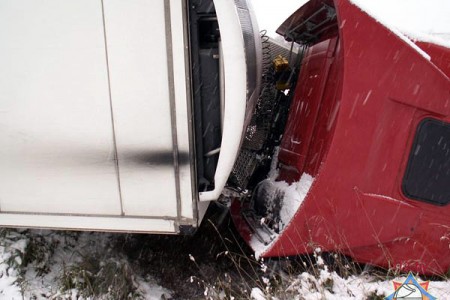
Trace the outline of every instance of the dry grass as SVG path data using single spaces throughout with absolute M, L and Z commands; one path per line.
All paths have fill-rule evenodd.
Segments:
M 171 299 L 249 299 L 253 288 L 257 288 L 269 299 L 303 299 L 306 293 L 313 293 L 323 299 L 336 292 L 336 287 L 357 277 L 367 277 L 363 284 L 387 282 L 399 275 L 395 270 L 385 270 L 356 263 L 344 255 L 337 253 L 323 253 L 318 249 L 313 254 L 294 257 L 263 260 L 256 260 L 251 251 L 238 235 L 228 217 L 224 218 L 223 211 L 217 207 L 211 208 L 201 228 L 192 236 L 164 236 L 129 234 L 76 233 L 72 232 L 0 230 L 0 246 L 4 248 L 6 269 L 9 274 L 17 277 L 16 284 L 26 291 L 29 277 L 25 276 L 32 269 L 36 277 L 32 280 L 40 280 L 52 272 L 57 275 L 53 291 L 45 297 L 58 294 L 62 297 L 74 293 L 82 299 L 138 299 L 143 298 L 140 288 L 140 282 L 149 276 L 155 279 L 157 283 L 172 291 Z M 376 290 L 369 290 L 365 295 L 366 299 L 383 299 L 386 294 Z M 70 254 L 71 260 L 62 263 L 60 259 L 61 253 Z M 421 279 L 448 280 L 447 276 Z M 349 288 L 348 295 L 353 295 Z

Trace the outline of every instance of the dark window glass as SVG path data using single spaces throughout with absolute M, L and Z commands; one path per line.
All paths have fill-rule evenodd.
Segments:
M 407 197 L 428 202 L 439 205 L 447 205 L 450 201 L 450 124 L 434 119 L 425 119 L 418 126 L 413 146 L 410 154 L 406 172 L 403 181 L 403 191 Z

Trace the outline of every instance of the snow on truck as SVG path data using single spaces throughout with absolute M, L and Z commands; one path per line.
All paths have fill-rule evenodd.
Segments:
M 445 273 L 450 265 L 450 48 L 428 41 L 412 41 L 397 31 L 388 29 L 348 0 L 311 0 L 291 15 L 276 31 L 289 42 L 288 47 L 260 34 L 250 4 L 246 0 L 70 1 L 23 1 L 1 0 L 0 8 L 0 222 L 2 226 L 155 233 L 192 233 L 199 225 L 211 200 L 231 200 L 231 215 L 240 234 L 260 257 L 287 256 L 313 252 L 318 246 L 324 251 L 338 251 L 361 262 L 432 274 Z

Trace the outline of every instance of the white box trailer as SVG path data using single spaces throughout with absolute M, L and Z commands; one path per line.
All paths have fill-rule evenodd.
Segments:
M 198 226 L 210 201 L 218 198 L 230 173 L 255 101 L 258 95 L 261 67 L 260 37 L 249 4 L 244 0 L 45 0 L 0 0 L 0 225 L 64 229 L 164 233 L 178 233 Z

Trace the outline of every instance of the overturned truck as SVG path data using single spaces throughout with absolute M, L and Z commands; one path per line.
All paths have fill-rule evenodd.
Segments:
M 289 113 L 270 177 L 252 185 L 252 194 L 233 203 L 231 212 L 240 232 L 258 254 L 263 257 L 286 256 L 312 252 L 318 247 L 323 251 L 339 251 L 360 261 L 385 267 L 429 273 L 442 273 L 449 269 L 450 203 L 450 49 L 430 43 L 418 42 L 414 43 L 398 33 L 394 33 L 348 1 L 309 1 L 279 27 L 278 32 L 288 40 L 301 46 L 301 60 L 294 67 Z
M 415 42 L 381 24 L 348 0 L 312 0 L 296 11 L 279 27 L 278 32 L 288 42 L 284 44 L 260 35 L 250 4 L 246 1 L 215 0 L 211 1 L 55 1 L 37 4 L 33 1 L 6 1 L 0 12 L 2 45 L 0 49 L 0 152 L 0 225 L 62 229 L 165 233 L 193 233 L 200 223 L 211 200 L 229 201 L 231 214 L 238 231 L 260 257 L 288 256 L 310 253 L 319 247 L 322 251 L 338 251 L 361 262 L 387 267 L 433 274 L 446 273 L 450 263 L 450 49 L 430 42 Z

